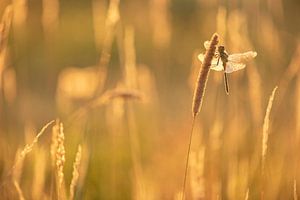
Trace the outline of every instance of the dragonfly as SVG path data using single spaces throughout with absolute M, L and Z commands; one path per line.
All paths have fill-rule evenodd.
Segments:
M 242 53 L 231 54 L 229 55 L 226 50 L 225 47 L 220 45 L 219 47 L 218 45 L 217 51 L 216 51 L 211 64 L 211 69 L 217 71 L 223 71 L 224 73 L 224 79 L 225 91 L 228 96 L 229 94 L 229 84 L 227 74 L 240 70 L 246 67 L 246 63 L 257 56 L 257 52 L 253 51 L 249 51 Z M 198 59 L 203 63 L 205 55 L 206 54 L 200 54 L 198 55 Z M 208 49 L 210 45 L 210 41 L 207 41 L 203 43 L 206 50 Z

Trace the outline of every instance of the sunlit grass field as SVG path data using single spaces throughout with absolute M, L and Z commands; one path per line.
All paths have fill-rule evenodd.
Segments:
M 1 0 L 0 8 L 0 199 L 57 199 L 146 200 L 259 199 L 263 200 L 284 199 L 298 200 L 300 180 L 299 168 L 300 132 L 300 2 L 295 0 L 229 0 L 225 1 L 185 0 L 79 0 L 75 1 L 59 0 Z M 230 67 L 230 55 L 250 51 L 257 52 L 257 57 L 253 56 L 245 63 L 247 67 L 228 74 L 229 94 L 224 91 L 224 71 L 214 71 L 208 53 L 218 55 L 218 46 L 224 46 L 229 56 L 227 66 Z M 216 46 L 210 43 L 211 51 L 204 48 L 204 41 L 218 39 Z M 199 54 L 203 55 L 203 60 L 199 59 Z

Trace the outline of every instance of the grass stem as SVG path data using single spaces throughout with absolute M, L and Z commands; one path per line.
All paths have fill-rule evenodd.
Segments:
M 184 200 L 185 193 L 186 183 L 187 175 L 188 171 L 189 159 L 191 149 L 192 141 L 193 132 L 195 121 L 195 117 L 193 117 L 192 121 L 191 132 L 190 130 L 189 141 L 187 155 L 185 169 L 184 178 L 182 190 L 182 200 Z

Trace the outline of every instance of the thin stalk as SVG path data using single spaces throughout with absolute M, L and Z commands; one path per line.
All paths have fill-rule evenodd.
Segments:
M 182 192 L 182 200 L 184 200 L 185 192 L 186 182 L 188 170 L 189 160 L 190 153 L 192 141 L 193 132 L 195 119 L 195 115 L 192 120 L 191 130 L 190 132 L 189 141 L 187 155 L 185 169 L 184 179 L 183 183 Z
M 143 170 L 141 164 L 141 152 L 139 140 L 138 132 L 136 124 L 136 121 L 134 109 L 132 102 L 128 101 L 126 103 L 127 109 L 127 113 L 126 111 L 127 116 L 128 130 L 129 141 L 129 145 L 131 156 L 133 169 L 134 177 L 135 184 L 137 184 L 138 199 L 142 200 L 146 199 L 145 188 L 143 177 Z

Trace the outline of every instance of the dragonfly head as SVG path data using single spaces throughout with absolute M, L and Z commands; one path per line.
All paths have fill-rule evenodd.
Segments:
M 225 47 L 223 46 L 218 46 L 218 52 L 222 53 L 223 52 L 225 51 Z

